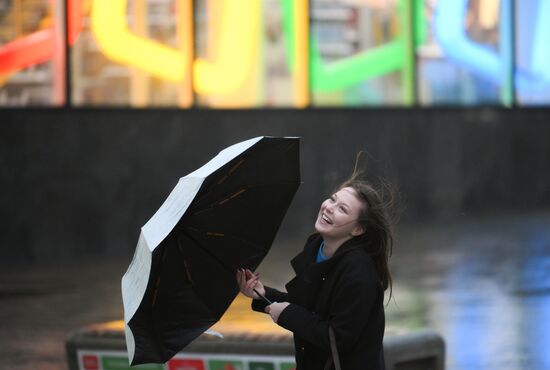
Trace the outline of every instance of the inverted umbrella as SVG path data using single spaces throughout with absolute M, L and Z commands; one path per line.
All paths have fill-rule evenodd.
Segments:
M 299 138 L 258 137 L 234 145 L 224 150 L 202 167 L 181 179 L 160 208 L 142 228 L 133 259 L 122 280 L 122 294 L 124 309 L 125 331 L 129 360 L 132 365 L 147 363 L 164 363 L 218 321 L 238 294 L 235 273 L 241 267 L 255 270 L 268 252 L 281 222 L 300 183 L 299 162 Z

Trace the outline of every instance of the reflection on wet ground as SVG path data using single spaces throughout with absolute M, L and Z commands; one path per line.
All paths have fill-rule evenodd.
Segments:
M 388 320 L 391 326 L 412 328 L 425 325 L 434 329 L 444 336 L 447 346 L 447 368 L 453 370 L 497 369 L 502 370 L 531 369 L 550 369 L 550 269 L 550 216 L 546 214 L 520 217 L 506 217 L 471 220 L 450 225 L 433 225 L 429 227 L 402 227 L 398 244 L 394 253 L 393 266 L 396 282 L 395 302 L 390 303 L 388 310 Z
M 428 327 L 437 331 L 444 337 L 447 347 L 447 369 L 454 370 L 528 370 L 550 369 L 550 215 L 546 214 L 487 217 L 459 222 L 400 226 L 391 266 L 394 276 L 394 296 L 387 306 L 387 334 L 398 333 Z M 121 319 L 120 279 L 131 259 L 84 261 L 79 263 L 20 268 L 13 266 L 0 269 L 0 369 L 67 369 L 63 342 L 71 333 L 85 325 Z M 301 242 L 277 242 L 259 269 L 265 283 L 281 289 L 292 276 L 289 260 L 302 248 Z

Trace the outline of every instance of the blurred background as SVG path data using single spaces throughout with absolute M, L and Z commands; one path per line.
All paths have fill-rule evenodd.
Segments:
M 550 104 L 550 71 L 545 62 L 550 54 L 547 41 L 549 9 L 546 1 L 480 0 L 318 0 L 305 1 L 275 0 L 229 2 L 200 0 L 1 0 L 0 5 L 0 106 L 36 106 L 100 107 L 105 106 L 160 107 L 260 108 L 273 107 L 427 106 L 446 105 L 473 106 L 481 104 L 529 106 Z
M 266 282 L 281 288 L 293 276 L 288 261 L 302 248 L 323 198 L 351 172 L 357 151 L 366 150 L 367 178 L 374 181 L 383 176 L 400 190 L 400 213 L 392 264 L 395 281 L 394 297 L 387 306 L 388 335 L 431 327 L 447 341 L 447 369 L 547 369 L 550 363 L 550 154 L 550 0 L 0 0 L 0 321 L 0 369 L 65 369 L 63 342 L 69 334 L 86 324 L 122 319 L 119 281 L 132 257 L 141 226 L 146 223 L 181 177 L 201 166 L 226 146 L 258 135 L 301 136 L 302 183 L 269 255 L 260 268 Z

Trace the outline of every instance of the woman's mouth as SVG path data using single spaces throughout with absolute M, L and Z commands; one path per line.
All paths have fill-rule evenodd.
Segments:
M 331 225 L 333 223 L 332 220 L 323 213 L 321 215 L 322 222 L 323 221 L 327 224 Z

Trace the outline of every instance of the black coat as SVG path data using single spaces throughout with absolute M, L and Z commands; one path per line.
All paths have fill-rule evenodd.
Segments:
M 292 303 L 281 312 L 278 321 L 279 325 L 293 332 L 296 351 L 297 370 L 323 370 L 331 350 L 328 331 L 329 326 L 334 329 L 342 370 L 379 370 L 384 369 L 383 340 L 385 321 L 383 302 L 384 298 L 384 291 L 372 259 L 362 247 L 358 240 L 352 239 L 343 244 L 331 258 L 323 262 L 315 263 L 317 253 L 322 239 L 318 234 L 314 234 L 307 241 L 303 251 L 290 262 L 297 276 L 286 284 L 287 294 L 266 286 L 266 297 L 272 301 Z M 253 300 L 252 306 L 254 310 L 263 312 L 266 305 L 262 300 Z

